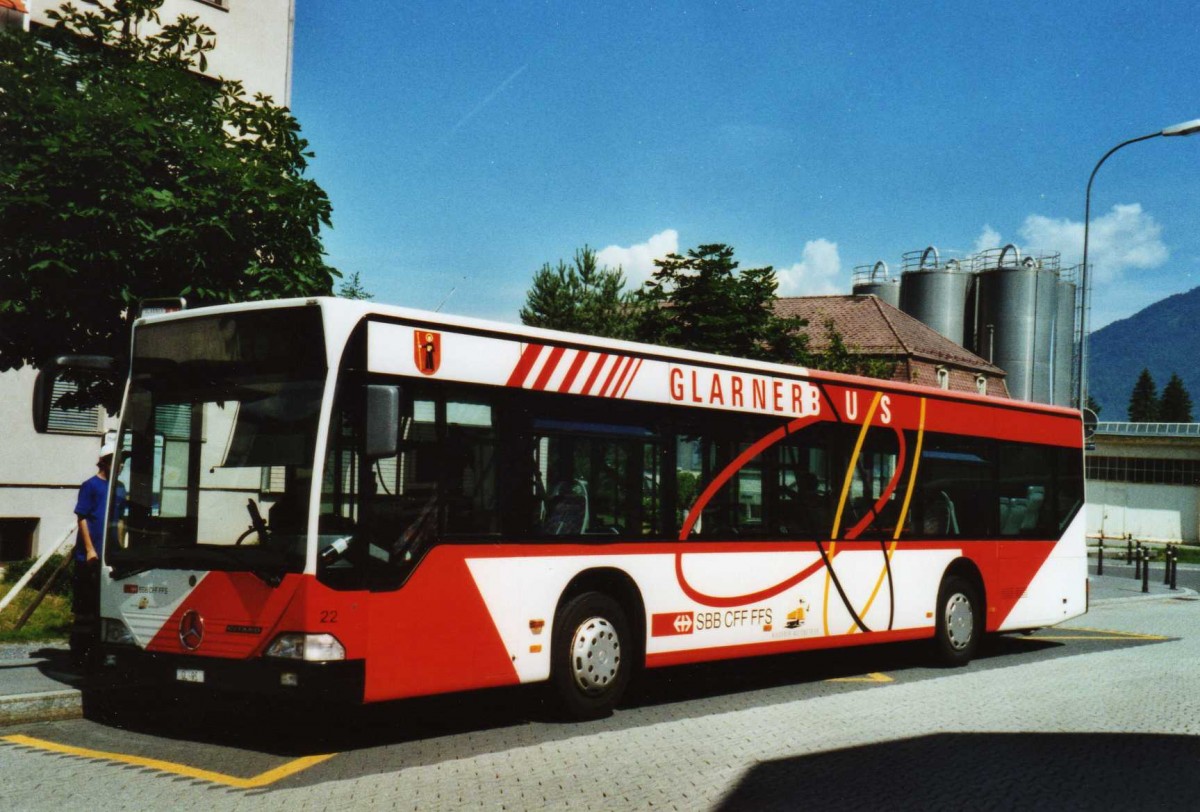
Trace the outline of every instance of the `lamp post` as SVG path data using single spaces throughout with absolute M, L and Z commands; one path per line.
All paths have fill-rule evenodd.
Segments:
M 1082 266 L 1080 280 L 1082 303 L 1080 314 L 1080 349 L 1077 367 L 1078 380 L 1077 407 L 1082 410 L 1087 404 L 1087 365 L 1086 361 L 1088 337 L 1087 322 L 1090 298 L 1088 253 L 1090 220 L 1090 200 L 1093 181 L 1099 169 L 1112 154 L 1128 145 L 1158 137 L 1185 136 L 1200 132 L 1200 119 L 1195 119 L 1168 127 L 1160 131 L 1127 140 L 1118 144 L 1105 153 L 1092 170 L 1086 189 L 1085 202 L 1085 212 Z

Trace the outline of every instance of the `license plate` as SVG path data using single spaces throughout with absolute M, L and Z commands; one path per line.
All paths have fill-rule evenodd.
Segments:
M 204 683 L 204 671 L 197 669 L 177 669 L 176 675 L 177 681 L 193 683 Z

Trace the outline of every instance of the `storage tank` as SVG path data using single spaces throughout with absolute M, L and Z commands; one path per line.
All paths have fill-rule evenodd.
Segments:
M 930 245 L 925 250 L 904 253 L 904 264 L 901 276 L 900 309 L 961 346 L 964 342 L 968 295 L 973 277 L 954 262 L 942 264 L 936 248 Z
M 981 356 L 1007 372 L 1007 386 L 1011 397 L 1050 404 L 1053 397 L 1051 370 L 1055 320 L 1058 312 L 1057 297 L 1058 290 L 1057 255 L 1047 258 L 1027 257 L 1022 260 L 1016 247 L 1010 244 L 1002 249 L 985 252 L 977 259 L 979 287 L 979 329 Z
M 1064 273 L 1060 273 L 1057 286 L 1056 318 L 1054 328 L 1053 402 L 1057 405 L 1071 406 L 1075 393 L 1075 386 L 1073 381 L 1075 340 L 1076 286 L 1075 279 Z
M 857 295 L 874 295 L 894 307 L 899 307 L 900 295 L 900 284 L 899 279 L 891 276 L 886 262 L 880 261 L 871 266 L 864 265 L 855 267 L 852 274 L 852 294 Z

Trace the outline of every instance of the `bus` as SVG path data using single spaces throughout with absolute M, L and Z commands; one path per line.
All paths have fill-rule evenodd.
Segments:
M 119 430 L 124 501 L 110 500 L 102 566 L 101 668 L 133 683 L 362 703 L 545 681 L 567 716 L 589 719 L 611 713 L 636 669 L 893 641 L 927 640 L 931 655 L 948 666 L 967 664 L 987 633 L 1026 631 L 1074 618 L 1087 610 L 1081 415 L 1076 410 L 328 297 L 199 308 L 136 320 Z

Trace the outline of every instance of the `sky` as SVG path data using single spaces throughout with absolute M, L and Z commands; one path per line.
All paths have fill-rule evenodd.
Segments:
M 347 276 L 356 272 L 375 301 L 514 322 L 535 271 L 588 245 L 636 284 L 649 277 L 655 258 L 713 242 L 732 245 L 743 267 L 775 266 L 782 295 L 849 293 L 852 269 L 882 260 L 898 271 L 903 253 L 936 245 L 943 259 L 1013 243 L 1024 253 L 1060 253 L 1065 267 L 1081 261 L 1085 188 L 1095 163 L 1116 144 L 1200 116 L 1200 11 L 1187 2 L 778 2 L 481 2 L 360 0 L 338 15 L 328 3 L 299 0 L 296 10 L 292 108 L 315 154 L 308 170 L 333 202 L 333 228 L 322 232 L 329 262 Z M 1200 140 L 1199 136 L 1152 139 L 1120 150 L 1103 165 L 1093 186 L 1089 253 L 1093 268 L 1091 329 L 1128 316 L 1163 297 L 1200 285 Z

